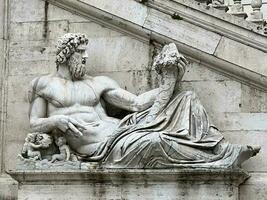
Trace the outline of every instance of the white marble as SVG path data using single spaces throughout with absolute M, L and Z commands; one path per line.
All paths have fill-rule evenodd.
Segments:
M 173 168 L 190 166 L 208 168 L 233 168 L 240 167 L 243 162 L 259 152 L 260 147 L 233 145 L 223 140 L 223 136 L 210 121 L 206 111 L 195 93 L 190 91 L 178 91 L 175 85 L 181 81 L 189 63 L 185 57 L 181 55 L 173 42 L 162 47 L 153 59 L 152 68 L 158 73 L 159 86 L 137 96 L 122 88 L 112 79 L 102 76 L 86 76 L 86 67 L 88 38 L 84 34 L 76 33 L 68 33 L 58 38 L 56 49 L 56 72 L 52 74 L 38 77 L 31 82 L 29 92 L 29 99 L 30 107 L 29 112 L 31 132 L 27 135 L 20 157 L 22 161 L 32 169 L 32 164 L 27 160 L 36 159 L 35 167 L 39 166 L 39 160 L 53 163 L 59 161 L 74 161 L 83 160 L 99 162 L 103 166 L 109 168 Z M 128 111 L 129 115 L 121 115 L 122 119 L 107 114 L 109 105 L 113 106 L 116 111 L 122 109 Z M 52 136 L 50 140 L 48 134 Z M 22 162 L 19 166 L 24 166 Z

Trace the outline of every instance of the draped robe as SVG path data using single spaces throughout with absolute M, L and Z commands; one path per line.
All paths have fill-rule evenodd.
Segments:
M 165 108 L 161 111 L 153 122 L 149 123 L 145 123 L 145 119 L 150 109 L 140 112 L 136 112 L 127 116 L 122 119 L 118 128 L 114 134 L 101 143 L 95 152 L 87 159 L 93 161 L 97 161 L 107 168 L 160 168 L 183 167 L 202 167 L 227 168 L 231 167 L 236 160 L 241 150 L 241 146 L 226 142 L 218 129 L 211 124 L 208 116 L 204 108 L 201 104 L 194 92 L 186 91 L 173 96 Z

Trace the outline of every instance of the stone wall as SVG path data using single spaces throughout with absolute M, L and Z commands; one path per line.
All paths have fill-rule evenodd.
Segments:
M 121 87 L 138 94 L 157 86 L 157 80 L 153 71 L 150 67 L 154 46 L 148 41 L 139 40 L 109 27 L 101 25 L 90 19 L 86 19 L 63 10 L 40 0 L 9 0 L 9 11 L 8 51 L 7 63 L 0 57 L 1 77 L 1 120 L 1 135 L 0 139 L 2 149 L 0 153 L 2 172 L 15 168 L 16 157 L 22 146 L 25 136 L 29 130 L 27 92 L 28 83 L 35 77 L 55 71 L 55 50 L 54 46 L 56 38 L 67 32 L 85 32 L 89 38 L 89 57 L 87 67 L 88 72 L 93 75 L 108 75 L 117 81 Z M 267 167 L 267 120 L 267 94 L 217 73 L 204 66 L 200 61 L 192 60 L 180 85 L 179 90 L 192 90 L 197 93 L 215 125 L 221 130 L 227 139 L 233 143 L 249 144 L 262 146 L 261 154 L 244 164 L 244 169 L 248 170 L 253 176 L 241 188 L 241 200 L 267 199 L 267 190 L 262 188 L 267 185 L 266 171 Z M 1 28 L 0 45 L 4 47 L 5 41 Z M 0 56 L 5 55 L 0 52 Z

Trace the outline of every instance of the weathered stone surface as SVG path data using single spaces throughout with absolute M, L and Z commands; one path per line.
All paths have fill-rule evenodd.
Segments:
M 121 37 L 102 37 L 90 39 L 89 37 L 88 53 L 90 56 L 88 57 L 87 66 L 88 69 L 93 72 L 109 72 L 120 71 L 139 70 L 143 70 L 147 68 L 149 64 L 149 45 L 136 40 L 126 36 Z
M 83 17 L 76 14 L 73 14 L 68 11 L 65 10 L 51 4 L 48 5 L 47 17 L 48 21 L 52 21 L 65 20 L 67 19 L 70 22 L 90 22 L 90 20 L 86 19 Z
M 183 20 L 173 20 L 170 15 L 163 14 L 163 13 L 155 10 L 151 10 L 148 16 L 144 25 L 145 28 L 149 29 L 158 34 L 164 35 L 175 40 L 185 44 L 194 48 L 201 49 L 201 51 L 211 54 L 213 54 L 220 40 L 221 36 L 218 34 L 209 31 L 187 22 Z
M 137 2 L 138 1 L 126 0 L 122 3 L 128 6 L 122 6 L 121 1 L 119 0 L 81 0 L 81 2 L 91 5 L 97 8 L 105 11 L 111 13 L 113 13 L 119 17 L 133 22 L 134 23 L 142 26 L 144 24 L 145 18 L 146 20 L 148 10 L 147 7 Z
M 267 112 L 267 103 L 266 105 L 267 99 L 267 93 L 256 89 L 243 84 L 242 85 L 241 87 L 242 91 L 242 97 L 241 108 L 241 112 L 250 113 L 248 112 L 254 113 L 254 112 L 258 113 L 263 112 Z
M 132 71 L 128 71 L 116 72 L 117 71 L 111 72 L 96 72 L 91 74 L 94 75 L 102 75 L 107 76 L 111 78 L 117 82 L 120 86 L 120 87 L 137 95 L 145 92 L 151 89 L 158 87 L 159 85 L 156 73 L 155 71 L 143 70 L 130 70 Z
M 240 200 L 266 200 L 267 198 L 267 190 L 266 192 L 267 184 L 267 177 L 266 173 L 250 173 L 251 177 L 243 184 L 240 187 L 240 193 L 239 191 L 240 196 Z
M 5 2 L 4 0 L 0 0 L 0 40 L 4 38 L 4 25 L 5 23 L 4 24 L 5 20 L 4 22 L 5 16 Z M 0 49 L 2 48 L 0 45 Z
M 15 180 L 10 177 L 6 175 L 0 175 L 0 199 L 3 200 L 13 200 L 17 199 L 18 189 L 18 184 Z
M 217 72 L 210 69 L 204 65 L 200 63 L 193 61 L 191 61 L 191 62 L 187 67 L 186 71 L 182 80 L 183 81 L 190 81 L 188 82 L 197 81 L 220 81 L 231 80 L 227 77 L 222 75 Z M 210 85 L 208 84 L 207 84 L 208 86 Z M 207 88 L 208 90 L 208 87 Z
M 13 22 L 25 22 L 38 21 L 42 21 L 44 20 L 45 12 L 45 3 L 44 1 L 28 0 L 11 0 L 10 3 L 10 10 L 12 11 L 10 14 L 10 20 Z
M 159 171 L 147 170 L 91 170 L 88 172 L 44 172 L 40 173 L 36 172 L 11 172 L 13 177 L 20 181 L 19 199 L 52 199 L 58 196 L 65 199 L 75 199 L 79 192 L 79 199 L 130 199 L 170 199 L 193 200 L 197 199 L 204 200 L 234 200 L 238 199 L 238 185 L 248 177 L 247 174 L 241 171 L 222 171 L 194 169 L 185 169 L 181 170 L 163 170 Z M 46 183 L 53 181 L 53 186 Z
M 10 28 L 10 39 L 12 42 L 27 41 L 54 40 L 60 36 L 61 35 L 68 32 L 69 29 L 68 24 L 69 26 L 68 21 L 64 20 L 60 21 L 50 21 L 46 23 L 47 22 L 27 22 L 15 23 L 11 23 Z
M 154 8 L 150 10 L 158 9 L 162 11 L 162 13 L 168 13 L 171 17 L 172 13 L 168 8 L 172 8 L 186 17 L 184 21 L 188 21 L 191 24 L 198 24 L 205 29 L 220 33 L 225 36 L 233 39 L 238 42 L 266 51 L 266 39 L 260 34 L 256 33 L 258 27 L 252 23 L 249 23 L 244 20 L 238 18 L 224 13 L 208 6 L 196 4 L 196 1 L 166 1 L 158 0 L 156 1 L 150 2 L 149 6 Z M 96 17 L 102 23 L 110 25 L 113 29 L 114 26 L 128 34 L 129 32 L 133 33 L 134 37 L 140 39 L 140 36 L 146 39 L 150 36 L 157 40 L 161 35 L 160 42 L 164 43 L 172 41 L 176 41 L 176 39 L 168 36 L 155 33 L 150 34 L 151 30 L 146 28 L 145 29 L 140 26 L 136 26 L 131 19 L 124 20 L 120 18 L 108 7 L 112 7 L 109 1 L 104 2 L 106 10 L 104 11 L 100 9 L 94 9 L 89 2 L 86 7 L 86 3 L 78 1 L 67 1 L 65 4 L 62 0 L 57 2 L 53 1 L 50 2 L 59 5 L 63 4 L 70 9 L 76 9 L 78 13 L 89 18 Z M 267 81 L 267 77 L 263 77 L 250 71 L 245 68 L 240 68 L 236 69 L 235 65 L 231 63 L 207 54 L 203 53 L 201 49 L 192 48 L 191 46 L 185 45 L 178 41 L 177 43 L 181 45 L 182 53 L 188 52 L 187 53 L 193 52 L 195 58 L 201 59 L 209 65 L 210 64 L 216 63 L 214 68 L 220 71 L 226 71 L 228 75 L 248 83 L 250 82 L 260 88 L 265 88 Z M 176 18 L 173 22 L 177 22 Z
M 55 52 L 56 50 L 54 46 L 51 42 L 48 43 L 44 41 L 29 41 L 25 42 L 21 41 L 22 42 L 12 42 L 10 45 L 10 49 L 9 53 L 10 57 L 9 64 L 9 75 L 13 76 L 17 76 L 19 75 L 24 76 L 36 74 L 36 75 L 41 74 L 47 74 L 47 72 L 52 72 L 56 69 L 55 58 Z
M 15 166 L 12 162 L 23 143 L 23 139 L 26 133 L 23 131 L 28 131 L 28 124 L 27 119 L 20 119 L 27 116 L 27 105 L 25 97 L 25 89 L 31 79 L 21 81 L 22 76 L 13 76 L 13 75 L 36 74 L 44 74 L 54 71 L 54 59 L 50 54 L 53 50 L 53 46 L 46 45 L 48 48 L 42 54 L 38 52 L 40 47 L 47 47 L 41 43 L 38 45 L 41 34 L 43 29 L 41 25 L 37 25 L 38 30 L 30 29 L 35 31 L 39 31 L 38 36 L 31 34 L 38 40 L 34 46 L 25 46 L 25 48 L 20 50 L 11 44 L 12 50 L 10 60 L 14 56 L 18 61 L 14 60 L 9 62 L 10 79 L 9 84 L 11 83 L 9 90 L 12 96 L 8 96 L 9 100 L 9 111 L 15 112 L 13 116 L 8 113 L 10 120 L 8 126 L 12 131 L 6 133 L 6 144 L 13 143 L 10 148 L 4 150 L 13 153 L 6 153 L 7 167 Z M 238 117 L 236 117 L 233 123 L 227 114 L 216 113 L 216 105 L 218 104 L 220 110 L 228 110 L 228 112 L 243 112 L 247 113 L 247 117 L 250 124 L 246 129 L 255 129 L 258 122 L 259 124 L 260 115 L 249 114 L 249 112 L 266 112 L 266 108 L 265 93 L 260 92 L 242 85 L 241 88 L 241 107 L 239 111 L 237 106 L 237 100 L 233 106 L 229 104 L 231 96 L 225 93 L 226 90 L 232 90 L 231 87 L 224 88 L 219 84 L 221 86 L 212 86 L 215 83 L 209 80 L 223 81 L 226 77 L 211 73 L 207 70 L 192 65 L 184 78 L 185 81 L 207 81 L 207 85 L 202 84 L 198 90 L 207 93 L 212 99 L 212 91 L 217 87 L 215 94 L 216 102 L 203 95 L 203 97 L 199 95 L 202 101 L 216 125 L 223 128 L 230 125 L 229 129 L 235 129 L 237 134 L 239 133 L 239 128 L 247 124 L 247 120 L 238 122 Z M 127 73 L 126 69 L 122 72 L 116 67 L 111 70 L 107 67 L 108 72 L 98 72 L 101 68 L 92 70 L 94 75 L 102 74 L 109 75 L 121 84 L 123 88 L 135 93 L 141 93 L 149 89 L 148 85 L 152 82 L 152 87 L 157 85 L 156 80 L 151 78 L 150 72 L 140 70 L 135 72 L 129 67 L 131 71 Z M 75 22 L 84 22 L 70 24 L 70 29 L 83 31 L 83 27 L 93 37 L 111 37 L 116 36 L 116 32 L 110 31 L 95 24 L 91 23 L 87 25 L 83 18 L 71 14 L 61 9 L 54 7 L 49 4 L 48 11 L 48 20 L 65 20 Z M 44 21 L 44 1 L 29 0 L 25 1 L 11 0 L 11 21 L 16 22 L 21 22 Z M 260 160 L 257 157 L 246 163 L 244 167 L 252 171 L 255 169 L 264 172 L 266 171 L 265 157 L 262 158 L 266 151 L 266 147 L 264 128 L 262 128 L 263 132 L 256 132 L 251 136 L 245 136 L 246 141 L 240 143 L 250 144 L 251 137 L 256 138 L 254 144 L 261 144 L 263 153 L 259 154 Z M 241 192 L 241 199 L 251 200 L 252 199 L 266 199 L 265 182 L 259 182 L 259 184 L 255 184 L 246 185 Z M 234 136 L 235 140 L 228 137 L 231 141 L 238 143 L 243 137 L 243 131 L 240 135 Z M 239 97 L 239 86 L 234 85 L 233 91 L 238 90 L 236 101 Z M 19 120 L 18 124 L 12 123 L 12 119 Z M 197 88 L 197 83 L 193 83 L 192 87 Z M 16 26 L 11 33 L 17 32 Z M 26 40 L 25 44 L 28 43 L 28 37 L 24 36 Z M 220 101 L 224 102 L 225 109 L 220 103 Z M 219 94 L 222 89 L 221 99 L 219 99 Z M 18 90 L 10 88 L 19 86 Z M 17 98 L 22 98 L 22 100 L 17 102 Z M 210 101 L 213 106 L 209 109 Z M 261 67 L 254 66 L 256 70 Z M 263 173 L 261 173 L 255 180 L 259 178 Z M 13 7 L 16 14 L 13 15 Z M 238 54 L 240 50 L 236 50 L 236 54 Z M 227 100 L 223 99 L 226 94 Z M 224 53 L 230 49 L 226 48 Z M 90 26 L 94 27 L 90 31 Z M 20 36 L 15 39 L 20 40 Z M 23 63 L 23 59 L 28 60 Z M 15 84 L 17 78 L 18 84 Z M 226 122 L 224 116 L 228 119 Z M 239 113 L 233 114 L 237 116 Z M 38 55 L 40 60 L 38 62 Z M 252 164 L 256 161 L 255 165 Z M 15 141 L 21 141 L 16 143 Z M 24 29 L 19 30 L 24 31 Z
M 222 114 L 222 119 L 225 119 L 221 121 L 216 122 L 218 123 L 217 125 L 220 130 L 236 130 L 234 131 L 240 130 L 238 131 L 247 130 L 258 130 L 262 131 L 267 130 L 267 126 L 266 122 L 267 118 L 267 113 L 226 113 Z
M 181 83 L 181 89 L 184 90 L 192 90 L 196 92 L 204 106 L 207 110 L 210 115 L 213 116 L 213 113 L 236 112 L 240 111 L 239 103 L 240 105 L 241 99 L 241 84 L 237 82 L 233 81 L 224 81 L 218 80 L 220 81 L 186 81 Z M 220 122 L 221 118 L 221 117 L 217 116 L 215 117 L 217 117 Z M 213 119 L 215 116 L 211 118 Z
M 218 46 L 216 50 L 215 55 L 220 58 L 228 61 L 240 66 L 247 68 L 247 69 L 263 75 L 267 77 L 267 70 L 266 66 L 267 60 L 267 54 L 264 52 L 246 45 L 242 44 L 230 39 L 223 37 Z
M 29 130 L 28 115 L 28 92 L 27 94 L 29 82 L 35 77 L 33 76 L 9 76 L 8 85 L 8 92 L 7 111 L 6 131 L 5 136 L 5 145 L 3 146 L 4 150 L 4 157 L 5 169 L 14 169 L 16 164 L 14 159 L 10 159 L 17 157 L 17 154 L 21 151 L 23 142 L 25 137 Z M 13 122 L 16 121 L 16 123 Z
M 7 135 L 11 137 L 14 136 L 16 137 L 12 139 L 14 139 L 18 137 L 24 132 L 26 133 L 29 128 L 29 124 L 27 123 L 26 123 L 28 115 L 28 99 L 29 81 L 30 81 L 35 77 L 33 76 L 9 76 L 8 89 L 9 98 L 7 104 L 7 128 L 9 133 L 10 131 L 10 136 L 9 134 Z M 14 126 L 14 120 L 16 120 L 16 126 Z M 20 133 L 17 132 L 19 131 Z M 13 132 L 14 134 L 11 133 Z
M 88 38 L 93 38 L 90 40 L 101 37 L 108 38 L 119 37 L 126 36 L 126 35 L 117 31 L 111 29 L 102 25 L 90 21 L 88 22 L 71 22 L 69 25 L 69 31 L 72 32 L 85 32 Z M 89 45 L 90 47 L 90 43 L 89 41 Z
M 266 136 L 267 132 L 266 130 L 262 131 L 243 131 L 237 130 L 239 131 L 224 131 L 223 134 L 225 136 L 226 140 L 230 141 L 231 143 L 247 145 L 258 145 L 262 147 L 261 151 L 257 156 L 252 159 L 245 162 L 242 166 L 244 169 L 249 171 L 250 172 L 260 172 L 264 173 L 266 172 L 267 158 L 267 153 L 266 155 L 267 149 L 267 138 Z

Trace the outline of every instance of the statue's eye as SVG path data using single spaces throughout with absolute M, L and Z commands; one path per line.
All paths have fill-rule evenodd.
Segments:
M 76 52 L 79 53 L 83 53 L 83 50 L 77 49 Z

